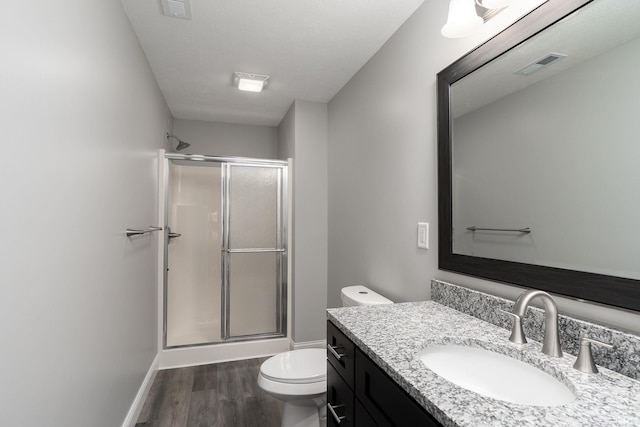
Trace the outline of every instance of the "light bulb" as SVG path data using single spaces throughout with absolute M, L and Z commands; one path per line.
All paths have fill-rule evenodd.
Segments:
M 441 32 L 443 36 L 450 38 L 458 38 L 466 36 L 477 30 L 484 24 L 484 20 L 477 15 L 475 7 L 475 0 L 450 0 L 449 10 L 447 23 L 442 28 Z

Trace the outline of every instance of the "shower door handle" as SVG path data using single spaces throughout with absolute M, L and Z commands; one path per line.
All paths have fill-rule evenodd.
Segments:
M 170 227 L 167 228 L 168 233 L 168 237 L 169 239 L 176 238 L 181 236 L 181 233 L 178 233 L 172 232 Z

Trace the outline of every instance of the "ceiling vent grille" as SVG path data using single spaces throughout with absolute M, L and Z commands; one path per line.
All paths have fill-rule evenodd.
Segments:
M 515 74 L 524 75 L 526 76 L 538 71 L 543 68 L 548 66 L 567 56 L 568 55 L 557 53 L 550 53 L 534 62 L 523 67 L 516 71 Z
M 191 9 L 189 0 L 161 0 L 161 3 L 163 14 L 172 17 L 190 20 L 191 18 Z

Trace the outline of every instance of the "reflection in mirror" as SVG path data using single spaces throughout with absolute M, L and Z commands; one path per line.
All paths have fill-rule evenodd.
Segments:
M 640 200 L 633 189 L 640 189 L 640 144 L 636 143 L 638 131 L 637 115 L 640 104 L 640 84 L 636 83 L 640 72 L 640 2 L 633 2 L 634 11 L 610 7 L 611 2 L 596 2 L 452 85 L 451 107 L 453 112 L 454 253 L 515 261 L 640 279 L 640 244 L 629 237 L 640 215 Z M 468 231 L 471 226 L 510 229 L 532 228 L 531 234 L 514 231 Z M 584 33 L 592 22 L 599 27 Z
M 638 110 L 640 106 L 640 1 L 595 0 L 512 49 L 499 52 L 498 57 L 475 70 L 465 70 L 473 60 L 462 59 L 439 74 L 439 85 L 448 84 L 450 98 L 439 103 L 440 108 L 448 102 L 447 123 L 440 123 L 440 144 L 447 144 L 451 212 L 447 212 L 450 229 L 441 243 L 441 268 L 531 286 L 523 276 L 534 275 L 547 283 L 547 290 L 639 310 L 638 301 L 626 305 L 614 302 L 635 286 L 636 297 L 640 299 L 640 283 L 630 279 L 640 279 L 640 245 L 637 238 L 636 223 L 640 215 L 640 169 L 637 165 L 640 154 Z M 584 283 L 555 286 L 554 280 L 568 281 L 577 279 L 573 272 L 597 273 L 586 277 L 591 281 L 605 280 L 590 291 Z M 519 274 L 493 277 L 486 270 L 506 266 Z M 457 265 L 470 260 L 481 270 L 461 271 Z M 542 16 L 558 3 L 551 1 L 535 12 Z M 612 299 L 600 296 L 601 292 L 615 294 Z M 466 71 L 474 71 L 457 81 L 454 75 L 464 75 Z M 532 271 L 532 265 L 544 267 Z M 499 263 L 483 263 L 483 259 Z M 562 278 L 552 278 L 558 272 Z M 442 132 L 446 124 L 449 132 Z

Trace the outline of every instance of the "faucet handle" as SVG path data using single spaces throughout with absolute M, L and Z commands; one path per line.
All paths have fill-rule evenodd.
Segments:
M 506 315 L 513 318 L 513 323 L 510 337 L 509 338 L 510 341 L 517 344 L 523 344 L 527 343 L 526 337 L 522 328 L 521 320 L 521 316 L 511 312 L 501 309 L 497 309 L 498 313 Z
M 600 341 L 583 336 L 582 335 L 580 342 L 580 347 L 578 355 L 576 361 L 573 366 L 577 370 L 587 373 L 597 373 L 598 370 L 593 360 L 591 345 L 592 343 L 598 345 L 608 348 L 613 348 L 613 345 Z

